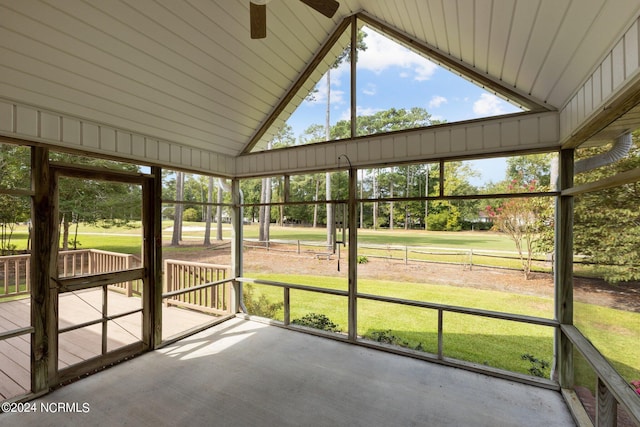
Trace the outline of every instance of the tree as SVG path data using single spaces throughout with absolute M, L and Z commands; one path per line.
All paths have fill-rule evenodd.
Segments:
M 336 69 L 345 61 L 350 62 L 357 59 L 357 52 L 365 51 L 367 47 L 364 41 L 366 34 L 362 30 L 358 30 L 356 38 L 356 47 L 355 45 L 356 58 L 351 58 L 352 50 L 352 46 L 350 43 L 347 47 L 336 59 L 326 74 L 327 94 L 327 102 L 325 122 L 326 140 L 331 140 L 330 117 L 330 104 L 331 82 L 331 69 Z M 327 243 L 328 249 L 332 250 L 334 245 L 332 231 L 335 220 L 334 204 L 326 203 L 327 219 Z M 332 200 L 331 189 L 331 175 L 328 171 L 326 174 L 326 183 L 325 188 L 327 201 Z M 349 133 L 349 137 L 353 136 Z
M 453 201 L 447 200 L 438 200 L 426 202 L 428 214 L 426 219 L 427 229 L 434 231 L 458 231 L 464 228 L 465 221 L 476 217 L 479 209 L 479 201 L 470 199 Z M 444 181 L 445 187 L 443 193 L 447 195 L 465 195 L 477 193 L 477 189 L 469 183 L 468 179 L 479 174 L 469 164 L 461 162 L 445 162 L 444 173 Z M 428 195 L 436 195 L 440 193 L 440 164 L 429 166 Z
M 271 204 L 272 194 L 272 177 L 267 177 L 262 179 L 261 184 L 261 192 L 260 203 L 265 205 L 260 206 L 259 211 L 259 241 L 267 241 L 269 240 L 271 217 L 271 207 L 267 204 Z M 286 123 L 267 144 L 267 150 L 271 150 L 273 148 L 279 148 L 294 145 L 295 139 L 293 132 L 293 128 Z
M 71 246 L 76 250 L 79 243 L 77 239 L 78 226 L 80 222 L 100 225 L 107 228 L 116 225 L 125 225 L 131 221 L 141 219 L 142 200 L 141 189 L 139 185 L 89 179 L 64 178 L 59 179 L 59 212 L 62 231 L 62 247 L 65 251 Z M 140 168 L 136 165 L 62 153 L 50 153 L 51 159 L 55 161 L 85 165 L 100 169 L 111 169 L 130 172 L 138 172 Z M 70 228 L 73 223 L 75 227 L 75 236 L 70 239 Z
M 0 188 L 9 190 L 21 188 L 26 189 L 30 188 L 30 148 L 16 145 L 0 144 Z M 16 223 L 28 220 L 30 216 L 30 206 L 29 199 L 25 197 L 17 197 L 5 194 L 0 194 L 0 255 L 8 255 L 13 253 L 16 247 L 11 242 Z
M 536 182 L 541 186 L 547 188 L 551 188 L 550 176 L 551 162 L 556 153 L 542 153 L 540 154 L 533 154 L 521 156 L 515 156 L 507 158 L 507 168 L 506 173 L 509 180 L 515 179 L 524 182 Z
M 575 198 L 574 237 L 574 252 L 589 257 L 589 260 L 597 265 L 604 279 L 614 283 L 640 279 L 640 248 L 638 244 L 640 240 L 640 182 L 634 182 L 616 187 L 581 195 Z M 610 165 L 576 175 L 575 185 L 599 180 L 624 171 L 640 168 L 640 132 L 636 131 L 633 135 L 633 144 L 628 156 Z M 576 151 L 576 157 L 585 158 L 607 151 L 610 147 L 596 147 Z
M 486 209 L 489 216 L 494 224 L 494 229 L 508 235 L 516 246 L 526 280 L 530 277 L 533 258 L 534 253 L 546 248 L 545 230 L 553 228 L 553 207 L 551 202 L 548 198 L 534 197 L 519 198 L 515 197 L 510 199 L 503 200 L 494 207 L 489 205 Z M 529 192 L 544 191 L 544 188 L 535 181 L 524 183 L 513 180 L 510 190 L 523 190 L 517 192 Z

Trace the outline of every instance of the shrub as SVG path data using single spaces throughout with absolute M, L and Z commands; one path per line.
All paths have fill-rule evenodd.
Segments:
M 254 287 L 246 283 L 243 287 L 243 296 L 244 304 L 249 314 L 273 319 L 278 311 L 283 307 L 283 302 L 275 303 L 271 302 L 263 293 L 256 299 L 254 292 Z
M 530 354 L 526 353 L 526 354 L 521 355 L 521 359 L 529 361 L 531 365 L 528 371 L 531 375 L 543 378 L 548 377 L 546 371 L 550 366 L 549 362 L 545 361 L 546 360 L 539 359 L 534 356 Z
M 200 220 L 200 214 L 196 209 L 192 208 L 188 208 L 184 210 L 183 215 L 183 221 L 190 222 L 195 222 Z
M 364 264 L 368 263 L 368 258 L 366 256 L 362 255 L 358 255 L 357 258 L 357 264 Z
M 387 330 L 383 331 L 374 331 L 364 335 L 364 337 L 380 343 L 388 344 L 393 345 L 406 347 L 410 346 L 408 342 L 403 340 L 399 337 L 391 333 L 391 330 Z
M 313 328 L 331 332 L 340 332 L 340 326 L 334 323 L 326 316 L 327 315 L 314 313 L 309 313 L 299 319 L 295 319 L 290 323 L 294 324 Z

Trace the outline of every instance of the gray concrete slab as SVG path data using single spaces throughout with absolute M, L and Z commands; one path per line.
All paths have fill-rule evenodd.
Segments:
M 241 319 L 233 319 L 213 328 L 66 386 L 32 402 L 35 413 L 9 413 L 0 415 L 0 425 L 15 426 L 233 426 L 561 426 L 575 425 L 559 393 L 517 383 L 300 333 Z

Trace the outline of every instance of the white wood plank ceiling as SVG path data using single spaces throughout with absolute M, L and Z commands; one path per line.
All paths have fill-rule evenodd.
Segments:
M 295 0 L 273 0 L 268 4 L 267 39 L 251 40 L 249 34 L 249 0 L 0 0 L 0 97 L 192 147 L 236 157 L 341 21 L 360 10 L 499 81 L 511 88 L 534 97 L 556 111 L 562 109 L 640 12 L 640 0 L 340 0 L 338 13 L 330 20 Z

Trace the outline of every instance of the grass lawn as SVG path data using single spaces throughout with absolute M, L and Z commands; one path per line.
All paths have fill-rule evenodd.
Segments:
M 526 373 L 530 366 L 529 362 L 522 360 L 521 355 L 527 353 L 550 362 L 552 358 L 553 330 L 549 328 L 459 314 L 444 313 L 444 350 L 446 356 Z M 360 279 L 359 292 L 383 295 L 391 295 L 402 298 L 546 317 L 553 312 L 551 299 L 498 292 L 437 285 L 366 280 Z M 640 341 L 640 314 L 576 303 L 576 324 L 628 380 L 640 378 L 640 360 L 635 352 Z M 358 334 L 369 336 L 373 333 L 384 333 L 397 337 L 403 345 L 435 353 L 437 349 L 437 314 L 431 310 L 360 300 L 358 308 Z M 502 235 L 489 232 L 436 232 L 416 230 L 358 230 L 359 242 L 364 245 L 408 245 L 463 249 L 514 251 L 513 241 Z M 82 225 L 78 235 L 79 249 L 94 248 L 123 253 L 140 254 L 142 241 L 140 229 L 129 227 L 108 228 Z M 347 314 L 346 298 L 298 291 L 291 291 L 292 319 L 300 318 L 308 313 L 323 313 L 346 331 Z M 327 238 L 323 228 L 282 227 L 272 226 L 270 238 L 281 240 L 323 241 Z M 321 287 L 331 286 L 346 289 L 346 281 L 329 284 L 326 277 L 246 274 L 249 276 Z M 282 289 L 255 285 L 255 298 L 263 294 L 272 302 L 282 302 Z M 17 226 L 10 242 L 19 250 L 27 248 L 27 226 Z M 204 223 L 186 223 L 183 235 L 186 239 L 201 239 Z M 256 238 L 258 234 L 257 224 L 244 226 L 245 238 Z M 163 237 L 166 242 L 171 238 L 172 221 L 164 221 L 163 226 Z M 579 368 L 577 378 L 585 377 L 587 382 L 593 382 L 588 369 Z M 388 256 L 390 249 L 362 249 L 361 253 L 374 250 L 374 255 Z M 165 255 L 173 251 L 196 250 L 192 247 L 164 247 Z M 224 237 L 230 237 L 230 225 L 225 223 Z M 402 250 L 391 253 L 394 258 L 403 258 Z M 459 262 L 460 255 L 452 255 L 452 261 Z M 282 320 L 281 308 L 274 317 Z M 486 258 L 495 264 L 499 259 Z M 474 264 L 480 257 L 474 255 Z
M 522 359 L 522 355 L 528 354 L 551 363 L 553 355 L 553 328 L 454 313 L 444 313 L 444 356 L 455 358 L 521 373 L 529 373 L 532 363 Z M 374 280 L 358 280 L 359 292 L 382 295 L 392 295 L 400 298 L 547 317 L 553 303 L 551 299 L 502 292 L 417 283 L 398 283 Z M 628 381 L 640 377 L 640 367 L 635 346 L 640 338 L 640 314 L 585 304 L 578 304 L 578 313 L 585 312 L 577 324 L 600 350 Z M 437 353 L 437 311 L 359 299 L 358 304 L 358 335 L 369 337 L 376 333 L 396 338 L 396 342 L 408 348 Z M 345 333 L 347 329 L 347 299 L 343 297 L 291 290 L 291 320 L 298 319 L 309 313 L 324 314 Z M 247 273 L 248 277 L 327 288 L 344 289 L 344 284 L 331 283 L 331 279 L 324 277 Z M 254 299 L 262 295 L 273 304 L 283 302 L 283 289 L 261 285 L 251 285 Z M 578 378 L 584 378 L 585 385 L 592 387 L 587 367 L 578 363 Z M 272 318 L 283 321 L 283 311 L 280 307 Z

